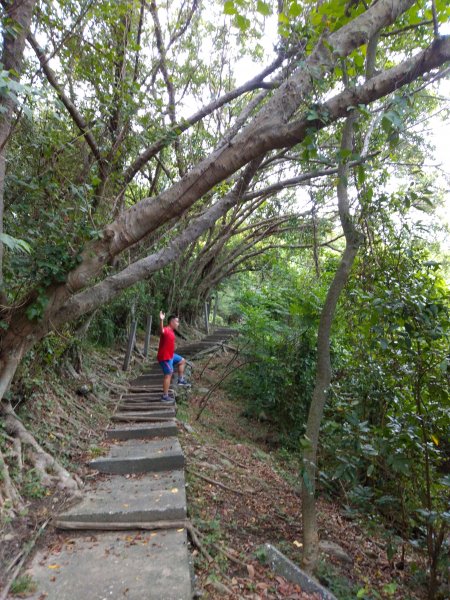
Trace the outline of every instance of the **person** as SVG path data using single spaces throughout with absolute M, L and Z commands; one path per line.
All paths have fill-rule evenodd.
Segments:
M 177 368 L 178 378 L 177 384 L 181 386 L 189 386 L 188 382 L 184 379 L 184 373 L 186 362 L 184 358 L 175 353 L 175 332 L 179 326 L 179 317 L 171 314 L 168 318 L 168 325 L 164 327 L 165 312 L 160 311 L 160 316 L 159 329 L 160 335 L 159 346 L 157 355 L 157 359 L 163 371 L 163 393 L 161 401 L 166 402 L 171 402 L 172 400 L 169 395 L 169 389 L 174 368 Z

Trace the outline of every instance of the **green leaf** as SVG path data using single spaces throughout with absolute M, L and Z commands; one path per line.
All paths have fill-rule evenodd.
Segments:
M 0 233 L 0 242 L 4 243 L 5 245 L 13 251 L 17 251 L 26 253 L 30 254 L 32 249 L 30 245 L 24 240 L 16 238 L 4 233 Z
M 365 173 L 365 169 L 363 165 L 358 165 L 357 168 L 357 177 L 358 185 L 361 186 L 364 184 L 366 177 Z
M 239 29 L 244 32 L 245 31 L 250 27 L 250 20 L 242 15 L 238 14 L 236 14 L 235 18 L 235 22 Z
M 272 11 L 270 5 L 265 2 L 261 0 L 258 0 L 257 5 L 257 11 L 261 14 L 265 16 L 268 16 L 272 14 Z
M 383 587 L 383 592 L 387 593 L 388 595 L 392 595 L 396 592 L 398 587 L 397 583 L 393 582 L 386 584 Z
M 224 14 L 233 15 L 237 13 L 234 3 L 232 0 L 229 0 L 224 3 L 224 8 L 223 10 Z
M 312 447 L 311 440 L 305 435 L 299 438 L 299 445 L 302 450 L 310 449 Z
M 296 17 L 300 15 L 301 13 L 301 7 L 297 2 L 293 2 L 290 7 L 289 10 L 289 16 L 294 17 Z

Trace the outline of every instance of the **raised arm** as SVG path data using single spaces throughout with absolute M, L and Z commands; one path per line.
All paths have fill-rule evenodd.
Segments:
M 159 332 L 161 336 L 163 333 L 164 325 L 165 313 L 162 311 L 160 311 L 160 316 L 159 314 L 160 319 L 159 324 Z

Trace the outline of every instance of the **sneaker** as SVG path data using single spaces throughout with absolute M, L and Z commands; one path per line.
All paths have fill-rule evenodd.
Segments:
M 173 400 L 173 398 L 168 395 L 163 394 L 160 400 L 161 402 L 166 403 L 171 403 Z
M 192 385 L 184 378 L 179 378 L 177 382 L 177 385 L 182 386 L 190 387 Z

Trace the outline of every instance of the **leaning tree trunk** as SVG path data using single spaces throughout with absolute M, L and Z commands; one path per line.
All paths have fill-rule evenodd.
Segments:
M 4 69 L 9 72 L 9 76 L 13 79 L 17 79 L 21 70 L 24 49 L 26 36 L 30 27 L 31 19 L 36 0 L 4 0 L 2 4 L 10 26 L 4 28 L 3 35 L 3 44 L 1 61 Z M 11 95 L 7 94 L 0 98 L 0 107 L 2 111 L 0 115 L 0 234 L 3 233 L 4 195 L 4 189 L 6 165 L 6 148 L 8 139 L 10 135 L 15 103 Z M 6 295 L 3 289 L 3 244 L 0 239 L 0 304 L 6 304 Z
M 303 554 L 303 567 L 310 572 L 314 571 L 318 561 L 319 538 L 317 524 L 315 494 L 316 470 L 318 442 L 320 426 L 331 378 L 330 339 L 331 329 L 336 308 L 340 295 L 348 280 L 352 266 L 362 240 L 361 234 L 356 230 L 350 216 L 347 183 L 348 167 L 341 162 L 338 173 L 339 181 L 337 189 L 340 220 L 345 235 L 346 245 L 341 261 L 328 291 L 319 324 L 317 348 L 318 357 L 315 386 L 309 412 L 305 435 L 307 439 L 308 445 L 304 453 L 304 483 L 302 487 Z M 352 135 L 355 116 L 353 113 L 345 122 L 342 139 L 341 149 L 352 149 Z
M 33 323 L 33 329 L 25 341 L 25 351 L 54 328 L 93 310 L 114 297 L 122 290 L 162 267 L 169 256 L 173 258 L 179 255 L 180 244 L 184 246 L 186 236 L 184 232 L 167 247 L 156 253 L 131 265 L 118 274 L 92 285 L 94 277 L 99 276 L 107 262 L 172 218 L 180 215 L 217 183 L 235 172 L 245 164 L 271 149 L 288 146 L 302 141 L 312 126 L 319 129 L 347 115 L 349 107 L 370 103 L 414 80 L 422 74 L 443 64 L 450 58 L 450 38 L 442 38 L 425 50 L 388 71 L 372 78 L 369 82 L 338 94 L 323 105 L 323 112 L 328 114 L 329 122 L 319 119 L 315 122 L 310 121 L 308 115 L 290 122 L 284 123 L 289 117 L 284 105 L 287 95 L 274 94 L 275 103 L 267 116 L 267 107 L 227 148 L 219 148 L 203 160 L 176 184 L 155 198 L 146 198 L 121 215 L 104 229 L 102 239 L 87 243 L 80 257 L 80 264 L 67 275 L 67 282 L 51 285 L 46 291 L 47 305 L 39 322 Z M 370 35 L 372 28 L 386 25 L 408 6 L 411 0 L 404 0 L 396 4 L 394 13 L 389 0 L 381 0 L 354 21 L 353 28 L 343 27 L 336 39 L 333 33 L 327 44 L 335 44 L 337 54 L 344 56 Z M 17 325 L 22 325 L 28 308 L 38 294 L 36 289 L 20 306 L 7 312 L 6 321 L 15 331 L 14 335 L 23 335 Z M 7 353 L 16 346 L 9 344 L 11 336 L 0 328 L 0 391 L 2 396 L 8 377 L 3 376 L 3 367 L 9 364 Z M 298 74 L 299 79 L 294 86 L 300 94 L 289 94 L 290 101 L 303 101 L 311 86 L 309 70 Z M 308 68 L 326 66 L 327 62 L 322 55 L 322 47 L 308 57 Z M 202 228 L 203 214 L 194 223 L 189 232 L 191 243 Z M 370 12 L 383 10 L 383 19 L 369 19 Z M 211 207 L 211 214 L 222 212 L 220 202 Z

